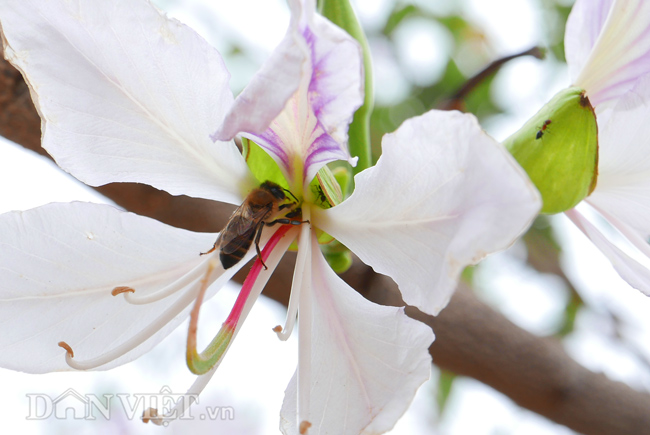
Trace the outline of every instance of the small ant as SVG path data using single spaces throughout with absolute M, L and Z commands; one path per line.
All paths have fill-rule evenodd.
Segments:
M 321 202 L 324 207 L 328 208 L 332 207 L 327 197 L 324 192 L 323 188 L 319 185 L 317 185 L 315 194 L 316 192 L 317 199 Z
M 544 132 L 551 123 L 552 121 L 549 119 L 547 119 L 544 123 L 540 130 L 537 132 L 536 137 L 537 140 L 541 139 L 544 134 Z

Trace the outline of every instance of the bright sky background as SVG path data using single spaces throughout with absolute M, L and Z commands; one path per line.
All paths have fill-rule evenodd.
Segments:
M 172 425 L 164 434 L 218 430 L 222 433 L 253 434 L 278 434 L 279 412 L 285 388 L 297 364 L 297 342 L 294 338 L 283 344 L 270 329 L 284 322 L 284 309 L 270 300 L 259 300 L 226 359 L 201 397 L 201 404 L 232 406 L 235 410 L 235 422 L 192 421 Z M 21 434 L 60 433 L 74 429 L 75 433 L 162 433 L 163 429 L 117 417 L 106 423 L 101 416 L 96 422 L 67 420 L 27 421 L 27 393 L 45 393 L 55 397 L 70 387 L 82 393 L 157 393 L 165 384 L 177 393 L 182 393 L 194 380 L 183 361 L 187 325 L 183 325 L 150 353 L 133 363 L 108 372 L 80 373 L 58 373 L 35 376 L 0 369 L 2 431 Z M 228 56 L 225 63 L 235 72 L 232 88 L 239 91 L 284 34 L 289 16 L 284 0 L 157 0 L 159 6 L 197 30 L 224 54 L 232 50 L 229 41 L 235 39 L 255 55 L 253 60 L 240 55 Z M 441 422 L 435 414 L 436 372 L 432 381 L 421 389 L 413 405 L 392 434 L 430 434 L 437 425 L 441 434 L 567 434 L 574 433 L 513 405 L 510 400 L 470 378 L 459 380 Z M 626 335 L 649 357 L 650 317 L 650 301 L 621 281 L 608 263 L 564 217 L 554 219 L 565 240 L 565 259 L 583 297 L 603 314 L 610 310 L 627 319 Z M 510 252 L 487 259 L 494 266 L 482 274 L 480 295 L 525 329 L 542 334 L 551 330 L 562 309 L 561 284 L 552 279 L 531 279 L 531 272 L 522 267 L 518 255 L 523 248 L 516 246 Z M 3 143 L 0 149 L 0 212 L 26 209 L 56 201 L 82 201 L 103 202 L 103 198 L 57 169 L 53 163 L 13 145 Z M 504 138 L 530 116 L 557 90 L 568 84 L 564 71 L 551 62 L 524 58 L 507 65 L 496 78 L 499 101 L 509 113 L 488 122 L 485 128 L 497 138 Z M 531 0 L 470 0 L 462 7 L 466 14 L 481 25 L 498 50 L 494 58 L 544 43 L 538 23 L 544 18 L 538 2 Z M 584 365 L 641 388 L 650 389 L 649 369 L 611 339 L 611 326 L 594 314 L 580 316 L 576 333 L 566 343 L 567 350 Z M 419 75 L 412 78 L 419 82 L 435 78 L 451 42 L 446 30 L 415 21 L 396 32 L 401 60 Z M 373 46 L 378 101 L 394 101 L 408 91 L 408 82 L 380 46 Z M 206 339 L 216 333 L 237 293 L 234 285 L 203 306 L 201 327 Z M 363 24 L 378 28 L 387 17 L 391 0 L 356 0 Z M 456 2 L 435 2 L 419 0 L 441 14 L 460 8 Z

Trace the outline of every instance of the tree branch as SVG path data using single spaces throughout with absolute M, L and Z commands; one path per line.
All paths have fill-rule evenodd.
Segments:
M 447 308 L 436 319 L 413 308 L 405 309 L 408 315 L 425 323 L 434 329 L 438 338 L 430 349 L 434 362 L 442 368 L 477 379 L 500 391 L 522 406 L 582 433 L 595 435 L 650 434 L 650 396 L 636 391 L 625 385 L 589 371 L 571 359 L 556 340 L 537 337 L 521 329 L 480 301 L 467 289 L 461 286 Z M 233 208 L 210 201 L 182 196 L 175 197 L 146 185 L 130 183 L 114 183 L 95 189 L 127 210 L 179 227 L 191 230 L 215 232 L 222 229 Z M 40 120 L 31 103 L 28 90 L 19 73 L 3 60 L 0 64 L 0 134 L 29 149 L 43 155 L 48 155 L 40 146 Z M 353 267 L 342 276 L 349 284 L 371 300 L 386 305 L 403 306 L 394 282 L 356 260 Z M 295 255 L 288 252 L 263 292 L 268 296 L 287 305 Z M 237 278 L 242 281 L 243 272 Z

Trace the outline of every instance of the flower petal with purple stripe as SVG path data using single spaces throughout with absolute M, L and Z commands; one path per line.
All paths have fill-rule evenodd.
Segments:
M 357 161 L 350 156 L 347 145 L 347 132 L 355 111 L 360 107 L 363 101 L 364 82 L 361 49 L 355 40 L 345 32 L 324 18 L 314 13 L 308 1 L 299 8 L 292 8 L 292 26 L 296 21 L 295 14 L 302 13 L 298 27 L 299 31 L 290 28 L 283 43 L 305 49 L 307 62 L 299 64 L 294 58 L 288 57 L 293 73 L 300 64 L 300 77 L 296 78 L 286 72 L 284 64 L 277 69 L 277 81 L 281 82 L 289 76 L 293 77 L 292 88 L 286 83 L 285 90 L 294 90 L 288 101 L 280 98 L 278 93 L 272 97 L 262 90 L 267 86 L 251 86 L 240 95 L 223 125 L 213 138 L 231 137 L 239 132 L 257 143 L 271 155 L 281 168 L 293 188 L 301 188 L 303 184 L 309 182 L 323 165 L 336 160 L 345 160 L 354 165 Z M 263 117 L 254 111 L 251 117 L 235 105 L 261 107 L 266 104 L 268 108 Z M 270 123 L 265 131 L 260 129 L 271 115 L 276 114 L 278 102 L 284 104 L 283 109 Z M 265 69 L 267 83 L 272 81 L 273 72 Z M 282 56 L 279 49 L 273 56 L 277 64 Z
M 650 2 L 643 0 L 577 0 L 567 23 L 565 43 L 568 63 L 573 84 L 586 90 L 592 103 L 596 106 L 603 102 L 617 98 L 632 87 L 638 78 L 650 72 Z
M 267 151 L 280 167 L 293 189 L 301 189 L 303 184 L 311 181 L 321 167 L 330 161 L 341 160 L 355 161 L 349 155 L 347 149 L 329 135 L 310 107 L 305 107 L 304 101 L 298 101 L 299 96 L 297 93 L 288 103 L 283 112 L 273 121 L 268 129 L 260 135 L 243 134 Z
M 312 78 L 309 88 L 309 100 L 315 114 L 327 132 L 336 141 L 342 144 L 346 144 L 348 127 L 356 110 L 362 105 L 364 94 L 364 84 L 362 52 L 358 43 L 345 32 L 321 16 L 317 14 L 314 18 L 314 31 L 308 28 L 302 31 L 311 50 L 312 58 Z

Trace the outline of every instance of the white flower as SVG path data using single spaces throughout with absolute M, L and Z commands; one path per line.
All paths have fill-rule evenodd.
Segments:
M 565 34 L 565 50 L 571 80 L 573 85 L 586 90 L 592 104 L 597 108 L 604 102 L 618 98 L 633 87 L 638 78 L 650 72 L 650 4 L 645 0 L 577 0 L 568 19 Z
M 258 184 L 230 137 L 240 132 L 263 147 L 278 163 L 309 224 L 267 228 L 261 242 L 268 271 L 257 260 L 243 286 L 242 295 L 217 338 L 214 367 L 197 379 L 190 392 L 201 392 L 289 243 L 298 238 L 299 250 L 286 326 L 279 336 L 287 337 L 299 311 L 300 351 L 298 371 L 289 385 L 281 414 L 284 433 L 383 433 L 393 426 L 429 374 L 431 330 L 406 316 L 403 309 L 374 305 L 355 292 L 330 269 L 317 245 L 315 229 L 322 229 L 354 251 L 366 263 L 397 281 L 406 302 L 434 315 L 447 304 L 462 267 L 510 245 L 528 225 L 540 207 L 538 193 L 503 147 L 482 132 L 473 116 L 434 111 L 408 121 L 383 141 L 383 154 L 376 166 L 357 175 L 355 192 L 341 204 L 324 211 L 307 188 L 317 171 L 329 162 L 342 159 L 353 162 L 346 145 L 348 123 L 362 100 L 362 75 L 359 48 L 350 37 L 314 12 L 314 1 L 290 2 L 293 17 L 286 37 L 242 94 L 234 101 L 228 87 L 228 74 L 218 53 L 189 28 L 160 14 L 145 0 L 81 1 L 57 0 L 36 3 L 14 0 L 0 3 L 0 19 L 6 43 L 5 54 L 24 74 L 43 120 L 43 145 L 62 168 L 92 186 L 117 181 L 142 182 L 171 192 L 238 204 Z M 107 206 L 75 203 L 55 204 L 0 216 L 0 270 L 1 366 L 36 373 L 67 369 L 110 368 L 134 359 L 151 348 L 182 321 L 196 299 L 188 341 L 190 347 L 204 290 L 209 297 L 256 253 L 253 248 L 237 266 L 224 270 L 215 255 L 199 256 L 211 247 L 216 236 L 184 231 Z
M 650 235 L 650 122 L 650 2 L 642 0 L 577 0 L 567 23 L 565 45 L 570 73 L 573 84 L 585 90 L 596 111 L 599 133 L 598 177 L 595 191 L 584 201 L 595 209 L 626 238 L 645 255 L 650 255 L 649 239 Z M 610 240 L 577 209 L 566 212 L 569 217 L 610 260 L 618 272 L 628 283 L 650 296 L 650 270 L 631 257 Z

